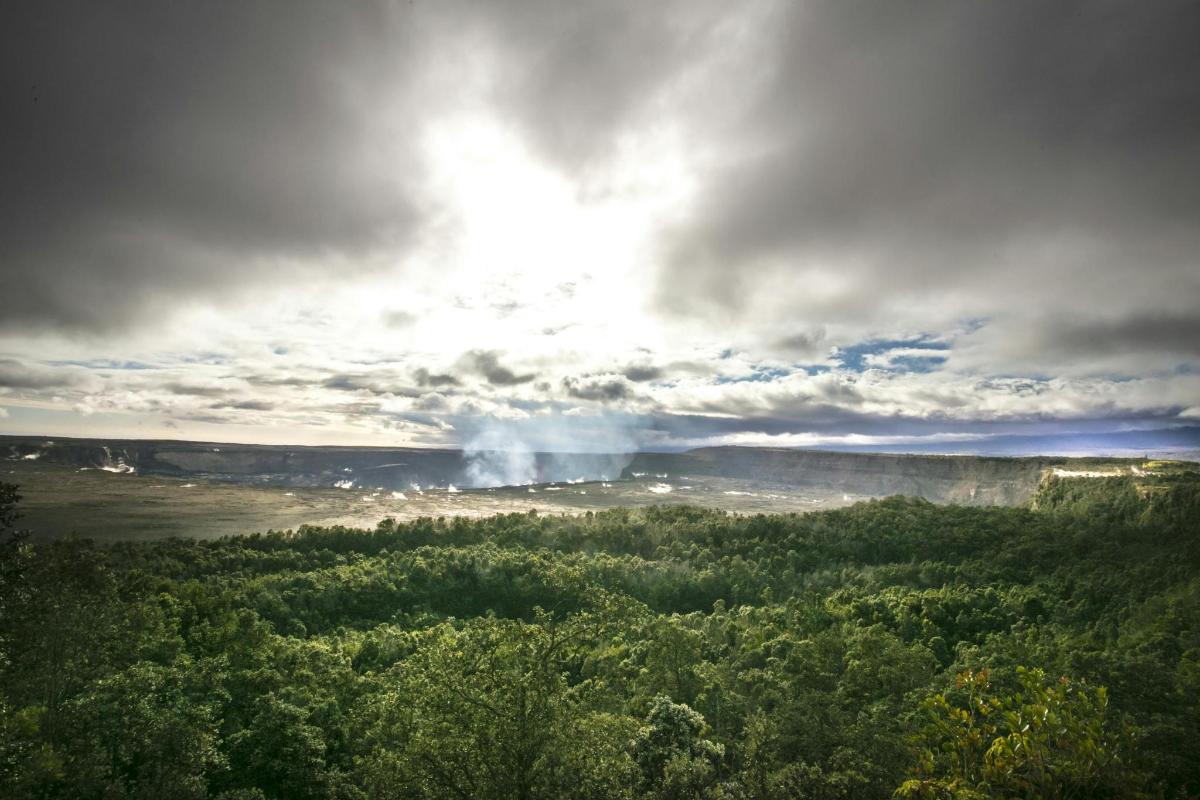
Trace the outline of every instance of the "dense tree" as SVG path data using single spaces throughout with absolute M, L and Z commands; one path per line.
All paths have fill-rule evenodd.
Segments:
M 1013 694 L 997 694 L 986 669 L 958 674 L 953 699 L 939 693 L 924 703 L 931 720 L 916 738 L 920 756 L 912 778 L 900 786 L 896 796 L 907 798 L 1037 797 L 1052 800 L 1075 797 L 1140 797 L 1149 780 L 1126 762 L 1134 747 L 1133 729 L 1109 718 L 1107 692 L 1103 687 L 1094 688 L 1065 677 L 1049 683 L 1042 669 L 1017 671 L 1019 689 Z
M 1029 508 L 963 508 L 896 497 L 808 515 L 740 516 L 687 507 L 624 509 L 575 517 L 510 514 L 481 519 L 387 520 L 372 531 L 313 527 L 211 541 L 173 540 L 140 543 L 40 542 L 8 535 L 0 556 L 0 797 L 291 799 L 296 798 L 701 798 L 715 800 L 922 797 L 1189 797 L 1200 791 L 1200 480 L 1179 472 L 1159 479 L 1049 480 Z M 2 487 L 0 527 L 14 526 L 16 488 Z
M 541 613 L 533 624 L 490 617 L 479 618 L 458 629 L 445 624 L 430 631 L 412 655 L 388 674 L 390 689 L 377 699 L 368 777 L 374 795 L 406 794 L 432 798 L 477 797 L 547 798 L 568 795 L 582 785 L 597 791 L 610 783 L 619 797 L 622 783 L 611 784 L 612 776 L 630 772 L 628 758 L 612 734 L 631 727 L 615 715 L 599 713 L 590 696 L 590 683 L 568 681 L 569 663 L 586 631 L 587 621 L 577 617 L 563 623 Z
M 679 800 L 702 797 L 706 789 L 715 782 L 717 770 L 724 754 L 722 746 L 704 738 L 707 728 L 704 718 L 686 705 L 673 702 L 668 696 L 658 696 L 653 700 L 645 723 L 638 732 L 633 744 L 634 757 L 641 772 L 643 788 L 657 797 Z

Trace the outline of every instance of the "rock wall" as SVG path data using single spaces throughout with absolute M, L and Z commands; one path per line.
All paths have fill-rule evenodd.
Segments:
M 713 447 L 676 454 L 637 454 L 622 476 L 631 477 L 636 473 L 676 477 L 711 476 L 740 479 L 768 485 L 801 487 L 853 495 L 882 496 L 901 494 L 926 498 L 934 502 L 979 505 L 1016 505 L 1028 502 L 1037 490 L 1044 469 L 1067 459 L 1050 457 L 1020 458 L 855 453 L 743 447 Z

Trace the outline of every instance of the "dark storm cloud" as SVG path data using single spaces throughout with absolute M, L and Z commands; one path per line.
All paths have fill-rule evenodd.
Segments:
M 6 295 L 4 322 L 11 326 L 34 323 L 102 328 L 136 325 L 139 302 L 161 296 L 201 294 L 213 297 L 243 284 L 281 278 L 294 262 L 318 255 L 362 254 L 403 239 L 414 222 L 410 196 L 368 156 L 384 134 L 400 140 L 405 132 L 366 127 L 363 102 L 402 101 L 412 27 L 403 4 L 336 6 L 327 4 L 77 3 L 27 3 L 7 9 L 0 35 L 0 209 L 0 272 Z M 248 267 L 253 258 L 273 261 L 269 276 Z
M 526 383 L 533 380 L 537 376 L 531 373 L 523 374 L 518 374 L 499 363 L 500 354 L 494 351 L 477 351 L 466 352 L 460 361 L 464 367 L 484 377 L 490 384 L 498 386 L 506 386 Z
M 755 289 L 789 292 L 802 316 L 871 319 L 915 298 L 930 297 L 944 316 L 974 305 L 997 310 L 1031 298 L 1037 314 L 1053 314 L 1052 304 L 1110 302 L 1117 306 L 1171 299 L 1194 308 L 1200 298 L 1200 227 L 1200 70 L 1200 5 L 1193 2 L 996 2 L 992 3 L 798 3 L 781 6 L 762 52 L 766 76 L 745 87 L 750 100 L 728 125 L 729 164 L 712 175 L 697 215 L 668 238 L 665 252 L 673 266 L 662 275 L 663 302 L 691 310 L 699 299 L 721 308 L 749 301 Z M 846 281 L 837 291 L 810 293 L 806 288 L 821 274 Z

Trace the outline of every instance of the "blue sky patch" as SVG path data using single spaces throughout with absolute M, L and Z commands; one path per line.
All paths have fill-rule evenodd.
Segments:
M 904 339 L 875 339 L 838 349 L 833 355 L 847 369 L 858 372 L 874 368 L 885 368 L 909 372 L 928 372 L 937 368 L 947 359 L 950 346 L 947 342 L 935 339 L 927 334 L 919 337 Z M 913 349 L 928 350 L 928 355 L 920 355 L 908 354 L 894 357 L 890 362 L 890 366 L 882 367 L 878 364 L 871 363 L 868 357 L 882 355 L 897 349 L 909 350 Z

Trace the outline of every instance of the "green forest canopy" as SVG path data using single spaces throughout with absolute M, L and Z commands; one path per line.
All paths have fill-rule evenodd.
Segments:
M 373 531 L 313 527 L 212 541 L 170 540 L 146 543 L 39 542 L 6 532 L 0 574 L 0 795 L 10 798 L 587 798 L 1188 797 L 1200 791 L 1200 483 L 1187 470 L 1156 478 L 1049 479 L 1030 508 L 966 508 L 898 497 L 807 515 L 741 516 L 686 506 L 615 510 L 575 517 L 524 514 L 382 523 Z M 0 526 L 12 529 L 13 488 L 0 490 Z

